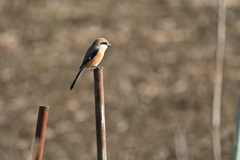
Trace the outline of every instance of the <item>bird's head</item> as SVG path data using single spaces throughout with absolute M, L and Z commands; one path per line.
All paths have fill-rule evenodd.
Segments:
M 99 38 L 94 41 L 95 45 L 99 46 L 97 47 L 102 47 L 108 49 L 106 48 L 111 47 L 111 44 L 108 42 L 109 41 L 104 38 Z

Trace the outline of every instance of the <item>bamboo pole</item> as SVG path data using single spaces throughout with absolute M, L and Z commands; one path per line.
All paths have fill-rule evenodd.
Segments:
M 221 144 L 220 131 L 220 127 L 221 121 L 220 123 L 221 111 L 221 103 L 222 85 L 223 65 L 224 58 L 225 42 L 225 38 L 226 22 L 225 24 L 226 18 L 226 4 L 225 0 L 218 0 L 218 27 L 217 38 L 216 59 L 216 69 L 215 73 L 214 90 L 213 101 L 212 124 L 212 128 L 213 148 L 213 152 L 214 160 L 221 160 Z

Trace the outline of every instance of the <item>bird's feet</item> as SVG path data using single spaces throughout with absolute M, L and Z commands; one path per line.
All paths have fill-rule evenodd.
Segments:
M 94 69 L 99 69 L 99 67 L 95 66 L 94 65 L 91 69 L 91 71 Z

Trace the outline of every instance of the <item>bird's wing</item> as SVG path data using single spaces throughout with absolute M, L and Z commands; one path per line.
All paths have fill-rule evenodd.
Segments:
M 99 50 L 99 48 L 96 48 L 92 49 L 94 48 L 89 48 L 82 62 L 82 66 L 81 64 L 80 68 L 84 65 L 95 56 L 96 56 Z

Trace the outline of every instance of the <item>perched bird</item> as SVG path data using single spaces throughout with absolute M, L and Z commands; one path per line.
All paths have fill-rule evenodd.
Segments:
M 101 61 L 102 60 L 106 50 L 109 47 L 111 47 L 111 44 L 104 38 L 97 38 L 89 48 L 86 53 L 81 65 L 78 73 L 76 77 L 70 87 L 70 90 L 72 90 L 74 86 L 80 75 L 85 68 L 97 68 L 97 66 Z

